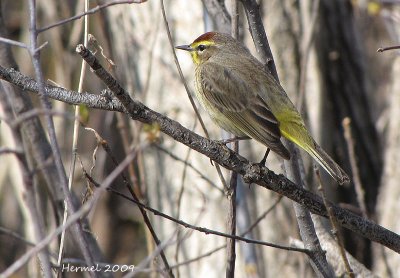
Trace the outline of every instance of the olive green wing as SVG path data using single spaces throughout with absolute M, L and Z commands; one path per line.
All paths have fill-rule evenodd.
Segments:
M 239 130 L 246 134 L 250 137 L 262 143 L 286 159 L 290 159 L 290 154 L 280 141 L 281 134 L 278 121 L 269 108 L 266 102 L 259 96 L 257 91 L 246 81 L 246 77 L 239 71 L 226 68 L 213 62 L 206 62 L 200 68 L 197 77 L 203 92 L 203 96 L 210 106 L 216 109 Z

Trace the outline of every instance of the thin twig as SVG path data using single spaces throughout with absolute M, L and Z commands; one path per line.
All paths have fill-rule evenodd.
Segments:
M 44 215 L 38 211 L 37 202 L 36 197 L 35 199 L 36 194 L 32 182 L 32 178 L 36 171 L 32 170 L 29 171 L 27 163 L 25 156 L 18 155 L 18 160 L 20 164 L 23 178 L 23 184 L 24 188 L 21 189 L 26 206 L 28 209 L 27 213 L 29 218 L 28 223 L 32 222 L 33 228 L 31 228 L 34 234 L 33 236 L 35 240 L 39 240 L 45 236 L 42 231 L 43 227 L 43 219 L 39 219 L 39 215 Z M 29 246 L 35 247 L 36 243 L 30 241 L 21 236 L 15 232 L 5 228 L 0 227 L 0 234 L 7 235 L 19 240 Z M 52 277 L 52 274 L 46 270 L 50 264 L 50 262 L 46 263 L 49 265 L 43 264 L 43 257 L 42 253 L 45 252 L 46 256 L 50 256 L 49 250 L 39 251 L 39 261 L 41 265 L 42 273 L 43 277 Z M 18 129 L 12 129 L 12 133 L 14 133 L 14 139 L 16 144 L 23 146 L 21 138 L 17 131 Z M 7 115 L 7 108 L 5 108 L 5 112 Z M 0 273 L 0 277 L 6 277 L 1 274 Z
M 72 225 L 76 223 L 83 217 L 89 213 L 92 208 L 98 200 L 103 192 L 110 186 L 116 177 L 124 170 L 131 160 L 135 158 L 137 151 L 138 147 L 128 154 L 118 167 L 115 168 L 107 177 L 96 191 L 91 199 L 88 201 L 76 211 L 70 215 L 65 224 L 59 226 L 45 237 L 32 248 L 28 250 L 28 251 L 1 273 L 0 272 L 0 277 L 6 277 L 10 276 L 20 269 L 23 265 L 27 263 L 32 257 L 43 249 L 47 247 L 57 236 L 67 229 Z M 87 260 L 85 260 L 87 266 L 95 265 L 93 264 L 88 264 Z
M 114 5 L 127 4 L 133 4 L 131 3 L 140 4 L 145 2 L 148 0 L 121 0 L 117 1 L 114 1 L 100 5 L 97 6 L 89 10 L 88 11 L 74 16 L 60 21 L 42 28 L 36 30 L 39 34 L 40 33 L 48 30 L 55 27 L 64 25 L 69 22 L 71 22 L 75 20 L 77 20 L 87 15 L 94 14 L 101 10 L 109 7 Z
M 135 266 L 135 267 L 132 272 L 128 273 L 129 274 L 124 275 L 124 278 L 128 278 L 136 276 L 138 273 L 146 271 L 143 266 L 149 265 L 164 249 L 173 244 L 177 241 L 172 239 L 176 238 L 177 231 L 175 231 L 170 237 L 159 245 L 157 245 L 153 252 L 143 260 L 142 261 L 142 262 Z M 165 271 L 166 270 L 162 269 L 162 276 L 165 276 Z M 152 272 L 154 271 L 152 267 L 149 271 Z M 167 269 L 168 272 L 171 269 Z
M 332 208 L 329 202 L 326 197 L 325 192 L 320 175 L 318 168 L 316 168 L 315 171 L 317 176 L 318 184 L 318 189 L 320 192 L 324 202 L 324 204 L 327 210 L 329 218 L 332 228 L 332 233 L 336 239 L 338 244 L 341 256 L 342 259 L 346 269 L 347 275 L 349 275 L 349 277 L 354 278 L 355 276 L 346 255 L 346 251 L 344 247 L 342 236 L 338 228 L 337 220 L 332 210 Z
M 188 97 L 197 117 L 199 120 L 201 126 L 205 134 L 206 138 L 209 138 L 209 134 L 204 123 L 200 114 L 190 93 L 189 94 L 190 91 L 186 81 L 184 77 L 178 60 L 176 54 L 168 22 L 165 11 L 164 2 L 163 0 L 160 0 L 161 8 L 166 29 L 169 41 L 172 51 L 175 63 L 178 70 L 179 75 L 184 86 Z M 219 166 L 220 165 L 215 165 L 217 171 L 221 181 L 224 186 L 224 188 L 227 188 L 227 184 L 222 174 L 222 172 Z
M 17 155 L 17 160 L 22 179 L 22 182 L 17 184 L 15 188 L 23 201 L 20 203 L 21 209 L 26 217 L 26 229 L 32 231 L 31 237 L 35 242 L 39 242 L 44 236 L 44 224 L 43 214 L 39 213 L 39 209 L 37 203 L 35 188 L 32 172 L 26 154 L 25 147 L 20 129 L 10 129 L 11 134 L 15 145 L 22 149 L 22 154 Z M 49 254 L 47 248 L 37 253 L 40 268 L 44 277 L 51 277 L 51 268 Z M 4 105 L 2 110 L 6 119 L 10 119 L 9 122 L 14 116 L 14 111 L 12 111 L 11 106 Z M 0 94 L 0 103 L 7 103 L 6 96 L 5 94 Z
M 311 251 L 312 255 L 309 257 L 311 265 L 316 273 L 325 276 L 330 276 L 334 273 L 326 260 L 326 256 L 322 249 L 315 230 L 309 210 L 303 205 L 295 202 L 293 204 L 300 232 L 301 237 L 307 249 Z M 256 0 L 241 0 L 244 6 L 251 34 L 256 48 L 261 57 L 262 60 L 265 64 L 265 68 L 270 71 L 275 80 L 279 83 L 279 79 L 271 50 L 268 41 L 264 26 L 262 22 L 259 6 Z M 293 180 L 300 188 L 303 184 L 300 168 L 303 163 L 294 144 L 288 140 L 283 140 L 284 146 L 288 149 L 291 154 L 291 159 L 284 161 L 285 168 L 288 179 Z
M 160 150 L 167 154 L 173 159 L 180 162 L 184 163 L 185 165 L 191 169 L 196 173 L 203 179 L 209 183 L 211 187 L 215 188 L 217 190 L 222 194 L 224 194 L 224 190 L 219 187 L 211 180 L 190 162 L 182 159 L 178 157 L 178 156 L 166 149 L 162 146 L 158 144 L 154 144 L 155 147 Z
M 232 235 L 236 235 L 236 200 L 238 177 L 238 173 L 232 170 L 231 177 L 229 187 L 227 191 L 227 195 L 229 207 L 227 218 L 227 228 L 228 232 Z M 227 257 L 226 278 L 233 278 L 235 273 L 236 249 L 235 243 L 235 239 L 233 237 L 232 239 L 228 239 L 227 244 Z M 235 141 L 234 143 L 234 150 L 237 154 L 239 150 L 239 142 Z
M 191 151 L 190 147 L 189 149 L 188 147 L 184 163 L 185 161 L 181 179 L 180 189 L 178 195 L 178 197 L 176 203 L 177 203 L 176 218 L 180 218 L 181 209 L 183 196 L 185 189 L 185 182 L 188 166 L 187 168 L 187 163 L 189 159 Z M 175 252 L 175 261 L 179 261 L 179 251 L 184 237 L 185 239 L 185 236 L 182 237 L 182 241 L 181 238 L 181 232 L 179 229 L 177 232 L 177 237 L 178 241 L 176 245 Z M 176 269 L 177 273 L 176 277 L 179 278 L 180 276 L 179 268 Z
M 173 56 L 179 75 L 184 86 L 188 97 L 194 111 L 207 138 L 209 138 L 209 134 L 207 129 L 197 108 L 193 98 L 191 94 L 190 93 L 189 87 L 183 75 L 183 73 L 176 55 L 175 49 L 169 27 L 168 21 L 167 19 L 163 0 L 160 0 L 161 8 L 168 37 Z
M 246 231 L 241 234 L 244 235 L 248 233 L 254 229 L 268 214 L 279 204 L 282 199 L 283 196 L 281 195 L 279 195 L 276 201 L 272 204 L 270 208 L 267 209 L 264 213 L 259 216 L 256 220 Z
M 75 169 L 78 145 L 79 134 L 79 130 L 80 106 L 75 106 L 74 112 L 75 118 L 73 128 L 72 140 L 71 155 L 72 156 L 71 161 L 70 169 L 68 179 L 68 190 L 71 191 L 73 185 Z M 83 87 L 83 83 L 86 76 L 86 71 L 87 65 L 83 60 L 81 64 L 81 69 L 78 87 L 78 92 L 82 94 Z M 65 234 L 64 230 L 61 235 L 58 257 L 57 263 L 60 265 L 63 257 L 64 252 Z M 88 42 L 88 33 L 89 19 L 87 15 L 85 15 L 84 20 L 84 44 L 87 48 Z M 67 219 L 68 215 L 68 204 L 66 200 L 64 202 L 64 206 L 63 223 L 65 223 Z M 89 0 L 84 0 L 84 11 L 87 12 L 89 4 Z
M 301 60 L 300 77 L 298 97 L 296 106 L 297 106 L 298 111 L 302 112 L 303 103 L 305 99 L 305 92 L 307 75 L 308 65 L 310 55 L 315 35 L 315 27 L 317 22 L 318 16 L 318 12 L 320 0 L 311 1 L 312 7 L 310 24 L 303 24 L 303 28 L 308 28 L 304 32 L 302 37 L 301 52 Z M 308 1 L 303 1 L 299 4 L 308 6 L 305 4 L 310 2 Z M 308 15 L 303 14 L 302 17 L 307 17 Z
M 161 245 L 161 241 L 160 241 L 146 212 L 143 208 L 139 207 L 139 209 L 142 215 L 144 222 L 148 229 L 153 239 L 157 246 L 157 247 Z M 100 145 L 108 155 L 111 159 L 115 166 L 117 166 L 118 162 L 116 158 L 112 152 L 106 140 L 104 140 L 94 129 L 89 129 L 94 133 L 97 140 Z M 133 188 L 128 179 L 122 171 L 120 174 L 124 184 L 130 193 L 134 201 L 140 202 L 138 197 L 134 191 Z M 160 250 L 159 254 L 163 262 L 165 267 L 168 271 L 169 277 L 174 277 L 172 270 L 170 269 L 168 261 L 165 254 L 163 250 Z
M 378 47 L 377 52 L 382 52 L 390 50 L 395 50 L 400 49 L 400 45 L 395 45 L 397 46 L 383 47 L 379 48 Z
M 124 198 L 153 213 L 154 215 L 162 217 L 187 228 L 195 230 L 203 233 L 207 235 L 210 234 L 241 241 L 248 243 L 256 244 L 280 249 L 290 251 L 300 252 L 309 255 L 309 250 L 302 248 L 297 248 L 270 243 L 263 241 L 246 238 L 241 236 L 233 235 L 205 228 L 192 225 L 188 223 L 170 216 L 160 211 L 141 203 L 140 201 L 137 201 L 110 187 L 108 190 Z
M 239 33 L 239 19 L 238 0 L 231 0 L 231 34 L 233 38 L 238 39 Z
M 76 195 L 72 194 L 71 196 L 65 195 L 65 175 L 62 163 L 60 168 L 60 158 L 53 151 L 54 144 L 49 142 L 49 138 L 53 142 L 55 132 L 50 131 L 46 132 L 41 123 L 39 117 L 27 117 L 28 119 L 17 129 L 22 129 L 25 135 L 24 138 L 30 149 L 30 157 L 32 156 L 32 163 L 38 165 L 30 174 L 35 175 L 38 170 L 42 171 L 40 176 L 44 177 L 47 190 L 50 195 L 51 202 L 56 212 L 56 220 L 60 217 L 62 212 L 60 204 L 66 199 L 73 201 L 77 201 Z M 14 112 L 17 117 L 22 114 L 28 114 L 33 107 L 29 96 L 25 95 L 22 89 L 2 83 L 6 89 L 6 95 L 10 98 L 13 105 L 17 105 Z M 77 242 L 78 247 L 82 247 L 82 237 L 89 243 L 84 245 L 82 250 L 91 250 L 92 254 L 96 255 L 99 260 L 102 257 L 96 241 L 93 239 L 92 234 L 88 232 L 82 233 L 82 228 L 74 226 L 72 233 Z M 2 60 L 2 65 L 7 65 L 14 68 L 18 68 L 14 60 L 9 45 L 4 44 L 3 50 L 6 53 Z M 47 119 L 54 113 L 50 110 L 45 108 L 42 102 L 43 114 L 48 115 L 43 122 L 45 124 L 50 122 Z M 36 55 L 32 60 L 36 72 L 41 72 L 40 62 Z M 37 79 L 41 85 L 36 84 L 41 96 L 43 94 L 44 82 L 43 75 L 41 78 L 37 77 Z M 31 53 L 39 54 L 38 51 L 40 51 L 44 45 L 37 47 L 33 46 L 28 49 Z M 29 21 L 32 23 L 36 20 L 34 9 L 29 9 L 30 15 Z M 30 28 L 29 32 L 31 41 L 36 41 L 32 33 L 35 33 L 34 28 Z M 84 229 L 89 230 L 87 219 L 81 219 L 82 225 L 86 225 Z M 2 34 L 6 34 L 4 24 L 0 23 Z M 50 133 L 54 134 L 51 136 L 46 136 Z M 29 1 L 29 6 L 33 3 Z M 37 46 L 37 41 L 33 43 Z
M 51 111 L 51 105 L 47 97 L 45 89 L 43 72 L 42 72 L 40 60 L 40 53 L 37 44 L 37 39 L 38 35 L 36 23 L 37 20 L 36 15 L 36 1 L 33 0 L 28 1 L 29 6 L 30 38 L 30 42 L 29 51 L 32 58 L 32 62 L 38 83 L 39 91 L 40 101 L 45 111 Z M 67 183 L 60 151 L 58 145 L 53 118 L 49 115 L 45 113 L 45 122 L 46 120 L 49 135 L 51 148 L 54 156 L 57 171 L 65 196 L 65 200 L 69 203 L 72 212 L 74 211 L 71 196 L 68 191 L 67 187 Z M 83 235 L 82 227 L 77 221 L 76 230 L 76 235 L 78 239 L 78 243 L 89 266 L 93 265 L 93 259 Z M 49 267 L 50 274 L 51 276 L 51 271 Z
M 51 111 L 51 105 L 47 96 L 47 93 L 45 89 L 45 83 L 40 61 L 40 54 L 37 48 L 37 41 L 38 33 L 36 25 L 36 0 L 29 0 L 30 24 L 30 36 L 31 40 L 30 45 L 30 53 L 35 72 L 41 104 L 46 111 Z M 45 120 L 47 125 L 50 142 L 51 147 L 57 171 L 66 201 L 67 201 L 69 210 L 73 213 L 75 210 L 73 202 L 67 184 L 67 178 L 65 173 L 60 151 L 57 140 L 53 118 L 49 114 L 45 113 Z M 76 222 L 74 233 L 77 239 L 78 244 L 83 255 L 89 266 L 93 266 L 93 256 L 90 251 L 87 240 L 84 235 L 82 226 L 80 221 Z
M 9 154 L 13 154 L 17 156 L 17 157 L 24 154 L 24 151 L 21 149 L 16 149 L 5 147 L 0 147 L 0 155 Z
M 25 49 L 29 49 L 29 46 L 24 43 L 17 41 L 2 37 L 0 37 L 0 42 L 2 42 L 12 45 L 20 47 Z
M 277 205 L 282 199 L 282 196 L 278 196 L 280 197 L 263 213 L 254 221 L 254 223 L 247 228 L 246 231 L 243 232 L 239 235 L 243 237 L 250 232 L 268 215 Z M 224 244 L 211 250 L 197 257 L 178 263 L 174 265 L 171 265 L 171 268 L 175 268 L 180 266 L 189 264 L 200 260 L 203 258 L 210 256 L 215 253 L 225 248 L 226 248 L 227 244 Z
M 32 242 L 21 236 L 17 233 L 11 230 L 7 229 L 3 227 L 0 227 L 0 234 L 7 235 L 12 237 L 23 242 L 24 243 L 29 246 L 35 246 L 35 243 Z
M 28 120 L 32 118 L 36 117 L 40 115 L 47 115 L 63 117 L 67 118 L 74 119 L 74 118 L 71 113 L 66 112 L 52 111 L 47 111 L 43 109 L 39 109 L 35 108 L 25 112 L 24 112 L 20 114 L 12 121 L 10 122 L 6 120 L 8 119 L 2 119 L 4 118 L 0 117 L 0 121 L 3 120 L 8 124 L 9 124 L 10 128 L 19 128 L 20 125 L 24 123 Z
M 365 202 L 365 193 L 360 176 L 359 169 L 356 161 L 356 157 L 354 141 L 351 132 L 351 119 L 347 117 L 342 120 L 342 125 L 344 129 L 344 136 L 347 144 L 350 163 L 352 171 L 353 177 L 353 181 L 355 186 L 355 190 L 358 204 L 361 210 L 363 217 L 367 218 L 368 216 L 367 210 Z
M 238 180 L 238 175 L 236 171 L 232 171 L 229 186 L 227 189 L 227 197 L 229 205 L 228 213 L 227 218 L 227 228 L 228 232 L 232 235 L 236 235 L 236 209 L 237 211 L 236 199 Z M 233 278 L 235 275 L 236 251 L 236 244 L 235 239 L 227 239 L 227 255 L 226 278 Z M 238 39 L 238 22 L 239 18 L 238 9 L 238 5 L 237 0 L 231 0 L 231 34 L 233 38 Z M 239 153 L 239 141 L 233 141 L 233 148 L 236 153 Z

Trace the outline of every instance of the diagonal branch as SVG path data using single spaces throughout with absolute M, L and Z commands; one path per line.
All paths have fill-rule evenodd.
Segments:
M 108 188 L 107 190 L 112 192 L 117 195 L 138 205 L 139 209 L 144 209 L 149 211 L 153 213 L 154 215 L 162 217 L 180 225 L 186 228 L 198 231 L 203 233 L 207 235 L 210 234 L 235 240 L 242 241 L 248 243 L 262 245 L 284 250 L 303 253 L 310 256 L 311 255 L 308 249 L 287 246 L 275 244 L 259 240 L 255 240 L 238 235 L 220 232 L 215 230 L 213 230 L 206 228 L 193 225 L 171 216 L 164 213 L 142 203 L 140 201 L 130 197 L 112 188 Z
M 160 131 L 171 137 L 175 140 L 203 154 L 227 169 L 235 171 L 242 175 L 247 183 L 254 183 L 285 196 L 290 199 L 305 206 L 313 213 L 322 216 L 329 217 L 321 197 L 298 186 L 286 178 L 282 175 L 278 175 L 271 171 L 266 167 L 250 162 L 225 146 L 211 140 L 205 138 L 187 129 L 177 122 L 150 109 L 140 102 L 132 99 L 124 107 L 121 102 L 114 98 L 87 93 L 80 94 L 63 88 L 47 85 L 46 90 L 48 97 L 57 100 L 76 105 L 81 104 L 86 105 L 91 108 L 113 111 L 124 112 L 134 120 L 150 124 L 154 123 L 160 127 Z M 400 236 L 395 233 L 334 204 L 331 204 L 333 212 L 341 226 L 345 227 L 358 234 L 400 253 Z M 0 78 L 11 83 L 25 90 L 38 93 L 38 87 L 36 82 L 32 78 L 28 77 L 13 69 L 7 69 L 0 66 Z

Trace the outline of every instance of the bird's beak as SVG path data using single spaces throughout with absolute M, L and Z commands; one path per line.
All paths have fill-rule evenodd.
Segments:
M 190 51 L 188 52 L 195 50 L 189 45 L 183 45 L 179 46 L 176 46 L 175 48 L 187 51 Z

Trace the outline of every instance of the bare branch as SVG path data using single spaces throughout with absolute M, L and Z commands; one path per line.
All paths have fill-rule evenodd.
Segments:
M 157 123 L 161 131 L 175 140 L 203 154 L 227 169 L 236 171 L 243 176 L 247 183 L 254 183 L 283 195 L 294 201 L 302 204 L 309 209 L 312 213 L 327 217 L 328 215 L 322 200 L 318 195 L 299 187 L 292 182 L 281 175 L 277 175 L 266 167 L 253 163 L 217 142 L 204 138 L 185 128 L 177 122 L 150 109 L 138 101 L 132 100 L 124 106 L 117 99 L 88 93 L 79 94 L 76 92 L 48 85 L 46 91 L 49 97 L 70 104 L 82 104 L 92 108 L 114 111 L 123 112 L 129 115 L 133 120 L 137 120 L 143 123 Z M 336 205 L 332 205 L 332 209 L 340 224 L 358 234 L 400 253 L 400 236 L 372 222 Z M 7 69 L 0 66 L 0 78 L 16 85 L 23 89 L 38 93 L 37 83 L 32 79 L 13 69 Z
M 4 147 L 0 147 L 0 155 L 7 154 L 16 154 L 14 155 L 19 156 L 23 154 L 24 153 L 22 149 L 15 149 Z
M 299 203 L 293 203 L 294 208 L 300 232 L 301 237 L 306 247 L 311 250 L 312 254 L 310 262 L 313 268 L 317 274 L 326 277 L 332 276 L 333 272 L 326 260 L 325 254 L 321 247 L 320 243 L 316 234 L 310 213 L 307 208 Z M 257 50 L 261 56 L 262 61 L 265 63 L 265 68 L 270 71 L 274 78 L 279 82 L 279 79 L 271 50 L 268 41 L 266 33 L 262 22 L 258 3 L 254 0 L 241 0 L 244 6 L 251 34 Z M 293 143 L 288 140 L 283 140 L 284 145 L 292 155 L 291 160 L 285 160 L 284 163 L 287 177 L 301 187 L 303 183 L 301 175 L 300 167 L 303 167 L 303 163 L 297 149 Z
M 395 45 L 397 46 L 383 47 L 379 48 L 378 47 L 377 52 L 382 52 L 390 50 L 395 50 L 400 49 L 400 45 Z
M 36 1 L 33 0 L 28 1 L 29 5 L 30 38 L 30 44 L 29 51 L 32 58 L 32 62 L 35 74 L 37 79 L 40 101 L 46 112 L 52 109 L 48 96 L 45 89 L 45 83 L 40 60 L 40 54 L 37 43 L 38 32 L 37 28 L 36 7 Z M 56 135 L 53 118 L 47 113 L 45 115 L 45 121 L 47 126 L 51 149 L 53 154 L 59 180 L 62 187 L 66 202 L 71 213 L 75 212 L 75 205 L 73 202 L 71 194 L 68 189 L 67 182 L 67 178 L 64 169 L 64 167 Z M 88 265 L 93 266 L 93 256 L 87 239 L 84 235 L 82 223 L 79 221 L 75 223 L 73 231 L 79 247 Z
M 108 177 L 104 180 L 99 189 L 95 193 L 92 198 L 88 201 L 81 207 L 77 211 L 70 215 L 66 222 L 62 225 L 58 227 L 52 232 L 50 233 L 39 242 L 33 248 L 28 251 L 1 273 L 0 274 L 1 277 L 7 277 L 11 275 L 20 269 L 24 264 L 28 262 L 30 258 L 39 252 L 44 248 L 51 242 L 60 234 L 69 227 L 77 222 L 83 217 L 88 214 L 102 194 L 111 184 L 114 180 L 126 167 L 130 162 L 136 156 L 137 148 L 127 155 L 120 165 L 113 170 Z
M 158 149 L 170 156 L 173 159 L 180 162 L 184 163 L 184 165 L 191 169 L 196 173 L 203 179 L 209 183 L 211 187 L 217 190 L 222 194 L 224 194 L 224 191 L 220 188 L 212 181 L 190 162 L 182 159 L 168 150 L 162 146 L 158 144 L 153 145 Z
M 139 207 L 141 213 L 145 224 L 146 225 L 158 248 L 161 246 L 162 242 L 160 241 L 146 212 L 143 208 Z M 106 140 L 104 140 L 96 131 L 92 130 L 96 135 L 96 139 L 98 140 L 98 144 L 100 144 L 110 157 L 115 166 L 119 164 L 116 158 L 113 154 Z M 122 171 L 121 176 L 123 180 L 124 184 L 130 193 L 133 200 L 139 202 L 139 198 L 134 191 L 128 179 Z M 161 248 L 160 252 L 160 256 L 168 273 L 169 277 L 174 277 L 173 273 L 170 267 L 167 259 L 163 250 Z
M 29 246 L 35 246 L 35 243 L 32 242 L 23 237 L 17 233 L 11 230 L 7 229 L 3 227 L 0 227 L 0 234 L 7 235 L 12 237 L 18 240 L 19 240 L 25 244 Z
M 361 210 L 363 217 L 367 218 L 368 214 L 365 202 L 365 193 L 360 176 L 359 168 L 358 168 L 354 142 L 351 131 L 351 119 L 347 117 L 343 119 L 342 124 L 344 129 L 344 133 L 346 141 L 348 148 L 349 158 L 353 176 L 353 181 L 355 186 L 355 190 L 358 204 Z
M 351 267 L 347 258 L 342 236 L 340 232 L 337 224 L 337 220 L 334 214 L 333 214 L 331 206 L 327 199 L 325 194 L 325 190 L 321 180 L 320 174 L 318 168 L 316 168 L 317 179 L 319 184 L 318 189 L 320 192 L 324 202 L 324 204 L 328 212 L 330 222 L 332 229 L 332 233 L 336 239 L 339 249 L 341 257 L 346 269 L 346 273 L 350 278 L 354 278 L 356 276 L 355 275 Z
M 207 234 L 211 234 L 227 238 L 241 241 L 249 243 L 267 246 L 289 251 L 292 251 L 304 253 L 310 255 L 308 250 L 303 248 L 296 248 L 270 243 L 263 241 L 255 240 L 243 237 L 225 233 L 201 227 L 195 226 L 181 220 L 177 219 L 148 206 L 125 195 L 111 188 L 107 189 L 124 198 L 153 213 L 154 215 L 162 217 L 185 227 L 191 229 Z
M 146 2 L 148 0 L 117 0 L 119 1 L 114 1 L 100 5 L 97 6 L 87 11 L 69 18 L 60 21 L 42 28 L 36 30 L 39 33 L 46 31 L 55 27 L 60 26 L 73 21 L 81 18 L 85 16 L 85 15 L 94 14 L 101 10 L 109 7 L 114 5 L 127 4 L 131 4 L 133 3 L 138 4 Z
M 28 46 L 25 44 L 21 42 L 9 39 L 2 37 L 0 37 L 0 42 L 2 42 L 12 45 L 27 49 L 28 49 Z

